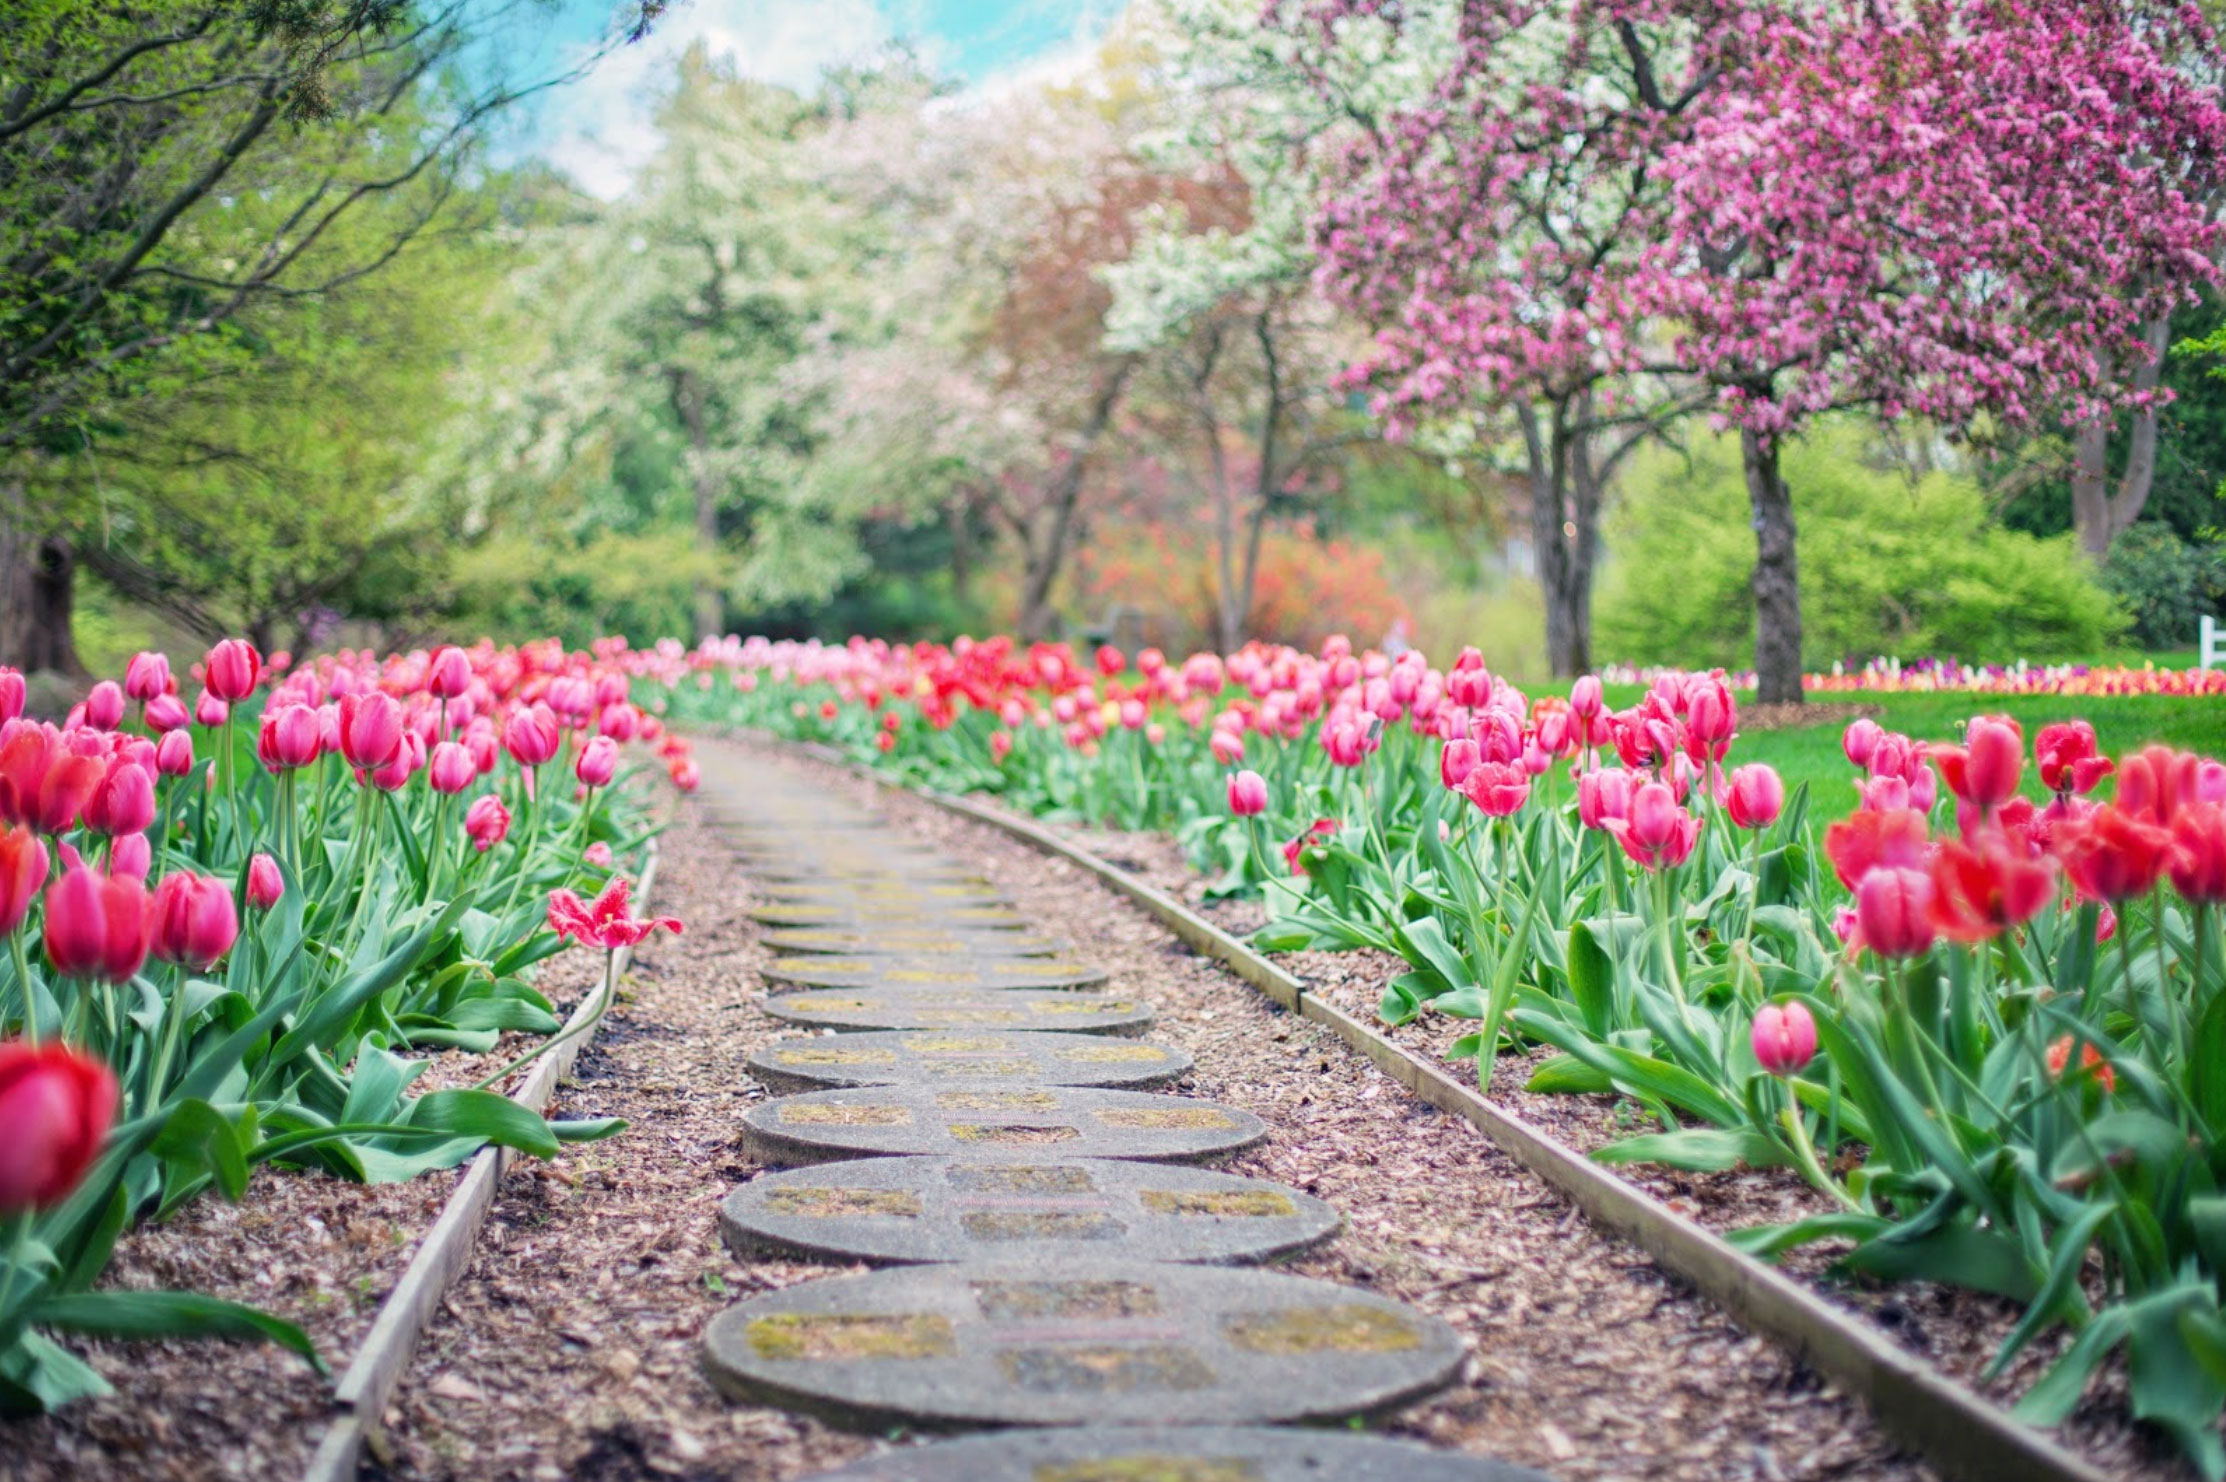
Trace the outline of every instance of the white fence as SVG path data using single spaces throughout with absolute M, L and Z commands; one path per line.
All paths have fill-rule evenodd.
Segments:
M 2226 644 L 2222 644 L 2220 625 L 2215 617 L 2206 614 L 2200 621 L 2200 666 L 2207 669 L 2219 667 L 2222 656 L 2226 656 Z

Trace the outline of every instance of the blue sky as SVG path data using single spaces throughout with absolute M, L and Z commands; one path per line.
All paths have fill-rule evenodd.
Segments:
M 678 55 L 696 41 L 733 60 L 745 74 L 806 88 L 825 67 L 862 57 L 898 38 L 913 41 L 929 64 L 978 86 L 992 87 L 1070 68 L 1092 45 L 1117 7 L 1116 0 L 676 0 L 648 39 L 606 58 L 582 81 L 540 96 L 512 119 L 507 153 L 538 154 L 554 162 L 587 189 L 606 197 L 618 195 L 656 145 L 648 101 Z M 589 50 L 614 9 L 613 0 L 558 0 L 555 11 L 531 38 L 513 38 L 503 60 L 515 78 L 538 76 Z

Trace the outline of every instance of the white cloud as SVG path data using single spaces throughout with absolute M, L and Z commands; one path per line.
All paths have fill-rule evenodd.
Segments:
M 659 139 L 652 119 L 656 93 L 671 75 L 678 57 L 699 42 L 714 56 L 731 59 L 744 75 L 798 88 L 809 87 L 827 67 L 857 58 L 888 42 L 895 33 L 889 16 L 872 0 L 687 0 L 666 13 L 646 39 L 603 58 L 584 78 L 554 94 L 546 108 L 537 152 L 571 176 L 582 188 L 607 200 L 621 194 L 655 151 Z

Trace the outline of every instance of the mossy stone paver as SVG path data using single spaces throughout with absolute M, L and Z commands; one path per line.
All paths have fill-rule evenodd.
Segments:
M 842 1088 L 778 1098 L 753 1106 L 742 1116 L 747 1144 L 758 1160 L 782 1166 L 850 1158 L 931 1154 L 992 1154 L 1060 1158 L 1102 1157 L 1158 1161 L 1192 1161 L 1225 1155 L 1261 1140 L 1266 1126 L 1250 1112 L 1208 1101 L 1151 1093 L 1089 1088 L 960 1083 L 947 1086 L 883 1086 Z
M 1054 938 L 1016 931 L 944 928 L 935 926 L 887 927 L 824 926 L 791 928 L 767 932 L 762 939 L 767 946 L 781 952 L 838 955 L 958 956 L 963 957 L 1045 957 L 1059 955 L 1071 949 Z
M 1153 1010 L 1147 1003 L 1126 996 L 1053 990 L 976 990 L 940 993 L 898 989 L 819 989 L 768 998 L 763 1011 L 772 1017 L 800 1026 L 846 1030 L 908 1030 L 931 1029 L 1036 1030 L 1129 1035 L 1139 1034 L 1152 1022 Z
M 973 907 L 1009 904 L 994 890 L 953 882 L 909 883 L 886 885 L 877 883 L 765 882 L 755 892 L 760 899 L 787 904 L 845 905 L 873 912 L 889 906 L 915 910 L 939 907 Z
M 862 1032 L 780 1040 L 751 1054 L 744 1066 L 766 1088 L 780 1094 L 847 1086 L 888 1085 L 949 1086 L 962 1081 L 1003 1087 L 1092 1086 L 1133 1089 L 1172 1082 L 1192 1068 L 1192 1056 L 1179 1049 L 1111 1036 L 1048 1032 L 902 1031 Z
M 1022 1430 L 945 1441 L 896 1451 L 821 1476 L 814 1482 L 1551 1482 L 1541 1473 L 1488 1459 L 1428 1450 L 1405 1442 L 1309 1429 L 1257 1427 L 1095 1426 L 1044 1430 Z
M 1255 1271 L 1138 1262 L 1062 1260 L 919 1266 L 800 1284 L 741 1303 L 711 1321 L 704 1340 L 704 1364 L 711 1381 L 735 1399 L 812 1412 L 838 1425 L 869 1431 L 896 1425 L 953 1428 L 1017 1425 L 1247 1423 L 1338 1420 L 1383 1412 L 1444 1387 L 1463 1361 L 1462 1341 L 1444 1322 L 1399 1304 L 1317 1280 Z
M 1106 981 L 1105 971 L 1070 959 L 1034 958 L 961 957 L 954 954 L 937 957 L 809 955 L 779 959 L 759 970 L 768 983 L 794 988 L 839 987 L 933 991 L 1027 989 L 1076 989 L 1094 987 Z
M 1076 1271 L 1101 1258 L 1228 1264 L 1268 1259 L 1304 1249 L 1336 1233 L 1340 1217 L 1324 1202 L 1278 1184 L 1198 1169 L 1098 1159 L 1040 1161 L 893 1157 L 866 1159 L 763 1176 L 733 1191 L 721 1206 L 721 1232 L 735 1254 L 900 1264 L 996 1259 L 1068 1261 Z
M 748 908 L 744 914 L 761 923 L 773 926 L 841 925 L 862 926 L 889 924 L 1020 930 L 1030 924 L 1027 918 L 1008 908 L 994 905 L 960 906 L 936 902 L 789 902 L 763 901 Z

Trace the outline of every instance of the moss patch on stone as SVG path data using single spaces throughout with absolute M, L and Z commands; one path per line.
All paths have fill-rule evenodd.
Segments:
M 780 1107 L 780 1119 L 785 1125 L 882 1126 L 910 1125 L 913 1117 L 909 1108 L 895 1105 L 840 1105 L 836 1104 L 785 1102 Z
M 984 1124 L 952 1124 L 947 1129 L 950 1136 L 959 1141 L 980 1145 L 1015 1146 L 1037 1146 L 1079 1140 L 1082 1135 L 1078 1127 L 1061 1125 Z
M 1055 1211 L 973 1211 L 962 1216 L 961 1227 L 969 1238 L 984 1241 L 1032 1240 L 1110 1240 L 1127 1233 L 1127 1226 L 1105 1214 Z
M 1237 1125 L 1224 1111 L 1209 1107 L 1117 1107 L 1096 1111 L 1095 1116 L 1105 1125 L 1127 1129 L 1191 1130 L 1224 1129 Z
M 1231 1343 L 1253 1353 L 1288 1356 L 1327 1352 L 1382 1353 L 1410 1350 L 1420 1345 L 1421 1337 L 1412 1324 L 1393 1313 L 1371 1306 L 1356 1303 L 1266 1312 L 1233 1314 L 1223 1318 L 1223 1330 Z
M 909 1191 L 818 1187 L 783 1187 L 769 1192 L 764 1204 L 770 1214 L 823 1218 L 882 1217 L 918 1218 L 924 1211 L 919 1196 Z
M 1073 1166 L 1012 1164 L 980 1167 L 956 1166 L 947 1171 L 949 1187 L 962 1192 L 1061 1194 L 1085 1194 L 1097 1192 L 1096 1186 L 1087 1168 Z
M 1052 1109 L 1058 1105 L 1056 1097 L 1042 1090 L 959 1090 L 936 1093 L 935 1101 L 939 1109 L 975 1111 L 1003 1110 Z
M 1268 1190 L 1188 1191 L 1145 1190 L 1139 1194 L 1144 1207 L 1152 1213 L 1180 1216 L 1226 1216 L 1250 1218 L 1294 1217 L 1298 1207 L 1288 1196 Z
M 1240 1458 L 1201 1458 L 1152 1453 L 1038 1466 L 1031 1473 L 1032 1482 L 1260 1482 L 1262 1474 L 1254 1463 Z
M 867 1315 L 774 1314 L 751 1321 L 745 1331 L 746 1340 L 759 1359 L 776 1360 L 925 1359 L 953 1355 L 957 1350 L 955 1330 L 948 1318 L 933 1314 Z

